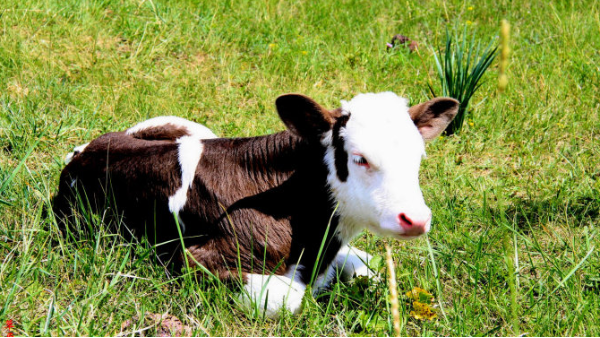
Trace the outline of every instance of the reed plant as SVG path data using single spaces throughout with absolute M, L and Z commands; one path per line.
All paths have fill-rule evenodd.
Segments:
M 456 117 L 448 126 L 445 131 L 448 136 L 457 133 L 461 130 L 463 123 L 467 114 L 470 101 L 475 92 L 480 88 L 483 75 L 496 57 L 498 48 L 492 40 L 484 49 L 480 41 L 476 41 L 474 33 L 469 39 L 466 26 L 462 36 L 462 40 L 446 31 L 445 49 L 434 53 L 438 78 L 441 86 L 441 96 L 448 96 L 457 99 L 460 103 L 459 109 Z M 438 96 L 430 84 L 429 89 L 434 97 Z

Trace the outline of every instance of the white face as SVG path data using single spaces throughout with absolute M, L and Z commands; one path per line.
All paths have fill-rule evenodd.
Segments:
M 347 241 L 365 227 L 377 235 L 402 239 L 410 239 L 421 235 L 430 230 L 431 210 L 426 206 L 420 189 L 418 176 L 421 159 L 425 154 L 424 140 L 408 114 L 407 101 L 390 92 L 374 94 L 360 94 L 348 102 L 342 100 L 342 112 L 350 116 L 345 126 L 334 130 L 324 138 L 323 143 L 328 146 L 326 158 L 330 173 L 328 179 L 333 195 L 339 203 L 338 212 L 341 216 L 342 224 L 339 235 Z M 347 160 L 341 151 L 340 145 L 342 144 Z

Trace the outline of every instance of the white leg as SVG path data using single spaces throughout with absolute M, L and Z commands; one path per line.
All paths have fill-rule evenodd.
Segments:
M 328 287 L 334 279 L 336 274 L 336 266 L 334 261 L 332 264 L 330 264 L 326 271 L 318 276 L 314 282 L 313 287 L 313 296 L 315 296 Z
M 261 313 L 265 312 L 266 316 L 270 318 L 278 318 L 282 307 L 294 314 L 300 310 L 306 286 L 301 282 L 285 276 L 273 275 L 247 274 L 248 281 L 244 287 L 245 292 L 240 295 L 240 299 L 245 307 L 251 311 L 256 309 Z
M 372 256 L 365 252 L 356 248 L 355 248 L 348 245 L 341 248 L 334 260 L 335 268 L 340 271 L 342 280 L 349 280 L 354 277 L 363 276 L 373 277 L 377 275 L 368 267 L 368 263 L 372 258 Z

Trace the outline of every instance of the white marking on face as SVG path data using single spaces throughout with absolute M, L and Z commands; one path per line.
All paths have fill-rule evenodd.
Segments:
M 343 243 L 347 243 L 366 227 L 377 235 L 405 239 L 411 238 L 429 231 L 431 212 L 425 203 L 419 185 L 418 175 L 421 159 L 425 154 L 424 140 L 409 115 L 407 101 L 390 92 L 375 94 L 360 94 L 348 102 L 342 100 L 342 111 L 351 114 L 346 126 L 339 131 L 344 140 L 344 148 L 348 156 L 348 177 L 344 183 L 337 176 L 333 146 L 328 146 L 325 161 L 329 168 L 328 180 L 334 197 L 339 203 L 338 212 L 341 218 L 338 234 Z M 405 219 L 422 226 L 411 228 L 400 221 L 400 214 L 405 214 Z M 322 141 L 325 146 L 332 143 L 331 139 Z
M 261 313 L 265 310 L 265 315 L 270 318 L 274 319 L 279 316 L 281 309 L 285 309 L 294 314 L 300 310 L 306 287 L 303 283 L 285 276 L 273 275 L 247 274 L 247 282 L 244 286 L 244 291 L 239 297 L 243 306 L 250 311 L 257 310 Z
M 126 132 L 127 135 L 131 135 L 138 132 L 148 128 L 157 127 L 169 124 L 186 128 L 189 132 L 188 136 L 193 136 L 200 139 L 209 139 L 217 137 L 210 129 L 202 125 L 188 120 L 180 117 L 172 116 L 162 116 L 158 117 L 152 118 L 138 124 L 133 127 L 129 128 Z
M 183 208 L 187 201 L 187 192 L 192 186 L 198 164 L 202 155 L 203 147 L 202 141 L 200 141 L 196 136 L 185 136 L 180 138 L 176 141 L 179 145 L 178 159 L 181 169 L 181 186 L 169 199 L 169 210 L 173 213 L 178 214 Z

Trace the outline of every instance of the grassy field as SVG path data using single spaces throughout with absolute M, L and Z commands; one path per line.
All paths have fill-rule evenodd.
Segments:
M 393 248 L 400 294 L 401 334 L 409 336 L 516 336 L 600 336 L 600 51 L 600 3 L 596 1 L 426 1 L 350 0 L 316 1 L 2 0 L 0 7 L 0 287 L 0 335 L 6 335 L 5 321 L 12 320 L 14 335 L 158 335 L 150 314 L 171 314 L 198 335 L 374 335 L 393 335 L 386 284 L 360 281 L 335 285 L 329 293 L 308 302 L 300 315 L 268 320 L 243 312 L 228 288 L 211 282 L 197 284 L 189 274 L 170 276 L 147 256 L 152 254 L 145 245 L 131 244 L 101 229 L 90 241 L 66 242 L 57 232 L 54 219 L 47 214 L 66 152 L 105 132 L 121 130 L 149 117 L 172 114 L 203 123 L 217 134 L 230 137 L 257 135 L 284 129 L 274 110 L 274 98 L 285 92 L 302 92 L 331 108 L 361 92 L 395 91 L 416 103 L 428 99 L 428 82 L 438 89 L 432 48 L 443 45 L 447 29 L 461 31 L 465 25 L 486 43 L 497 38 L 501 18 L 510 21 L 512 52 L 508 69 L 509 85 L 503 94 L 497 92 L 497 61 L 493 64 L 471 102 L 472 111 L 461 134 L 430 142 L 421 173 L 422 190 L 435 216 L 429 238 L 408 242 L 386 241 L 366 233 L 354 243 L 372 254 L 383 255 L 385 242 Z M 411 315 L 413 307 L 404 294 L 417 286 L 433 293 L 437 319 L 420 320 Z M 387 51 L 385 43 L 400 32 L 419 43 L 419 54 L 400 48 Z

